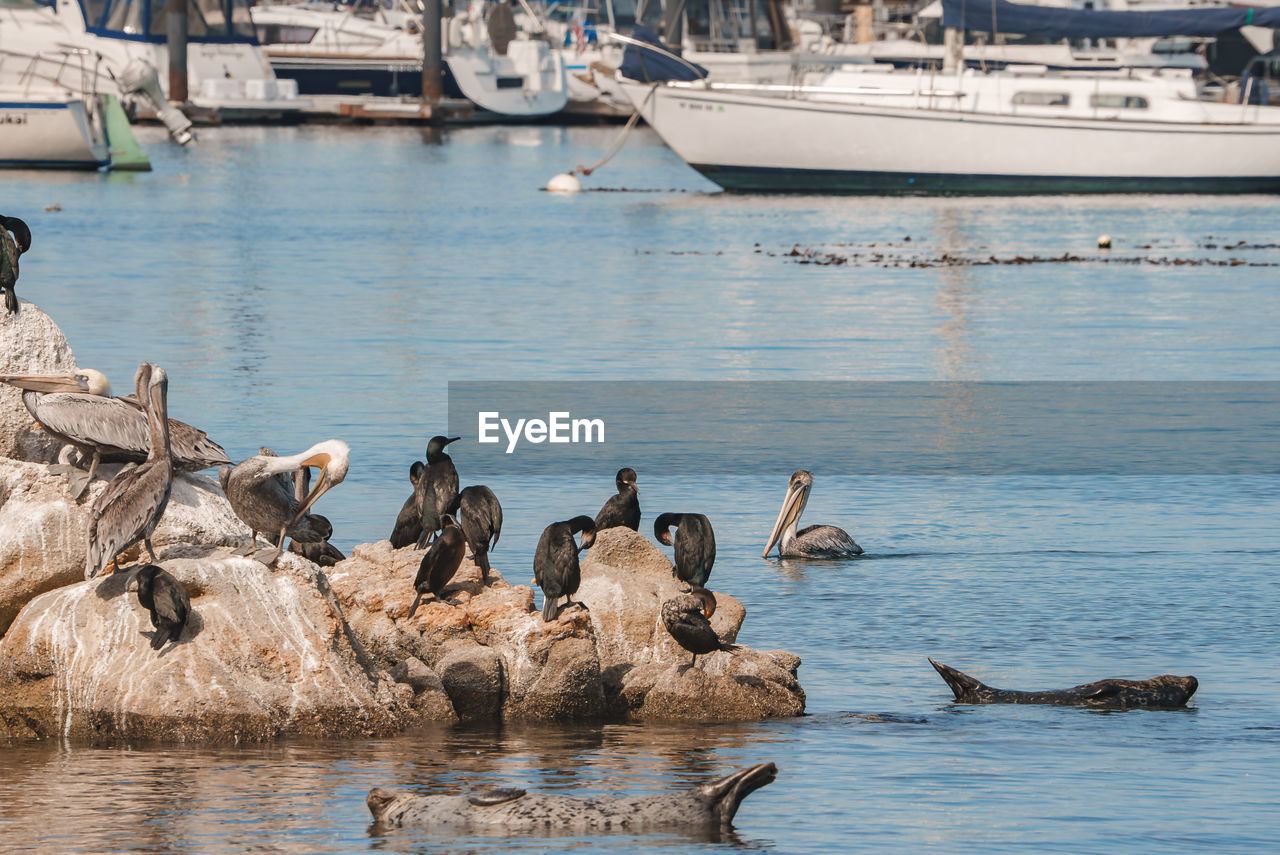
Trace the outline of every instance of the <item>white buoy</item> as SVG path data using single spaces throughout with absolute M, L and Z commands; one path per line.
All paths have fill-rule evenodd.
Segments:
M 1111 248 L 1112 240 L 1110 236 L 1105 234 L 1098 237 L 1097 244 L 1100 249 L 1107 249 Z
M 547 184 L 546 190 L 550 192 L 563 193 L 575 193 L 581 191 L 582 185 L 580 181 L 575 175 L 567 173 L 562 173 L 554 176 Z

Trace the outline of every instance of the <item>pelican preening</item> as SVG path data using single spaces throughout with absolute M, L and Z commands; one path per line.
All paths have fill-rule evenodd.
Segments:
M 459 569 L 465 555 L 466 541 L 465 535 L 453 515 L 445 514 L 441 519 L 441 532 L 423 557 L 414 584 L 416 595 L 408 614 L 409 619 L 414 616 L 424 595 L 430 593 L 441 602 L 443 590 Z
M 641 518 L 641 512 L 638 499 L 637 476 L 635 471 L 629 467 L 618 470 L 615 481 L 618 493 L 608 499 L 595 518 L 595 530 L 601 531 L 607 528 L 622 526 L 638 531 Z
M 663 513 L 655 520 L 654 529 L 656 539 L 666 545 L 674 545 L 674 560 L 673 572 L 676 577 L 695 589 L 705 588 L 715 561 L 716 549 L 714 533 L 710 522 L 705 515 L 691 513 Z M 672 526 L 676 527 L 674 543 L 670 531 Z
M 502 510 L 497 498 L 491 489 L 482 485 L 473 485 L 462 490 L 457 501 L 461 527 L 476 562 L 482 572 L 482 585 L 488 585 L 490 568 L 487 552 L 496 545 L 502 529 Z
M 320 567 L 332 567 L 347 557 L 329 542 L 334 529 L 328 518 L 318 514 L 308 514 L 312 529 L 322 538 L 317 541 L 304 541 L 291 540 L 288 550 L 303 557 Z M 303 466 L 294 471 L 292 484 L 295 498 L 300 504 L 305 501 L 310 492 L 311 467 Z M 270 456 L 275 456 L 273 451 Z
M 147 459 L 151 444 L 143 402 L 137 397 L 112 397 L 110 384 L 102 373 L 92 369 L 82 369 L 72 374 L 50 375 L 3 375 L 0 381 L 23 390 L 23 401 L 29 412 L 43 430 L 91 457 L 88 473 L 67 466 L 72 498 L 79 498 L 95 475 L 100 462 L 141 462 Z M 168 419 L 173 467 L 178 472 L 196 471 L 231 462 L 222 447 L 211 441 L 205 432 L 178 420 Z
M 405 501 L 395 523 L 389 539 L 394 549 L 415 545 L 421 533 L 423 496 L 422 492 L 425 488 L 425 482 L 422 477 L 426 469 L 425 463 L 416 460 L 410 467 L 409 476 L 413 491 Z
M 567 521 L 556 522 L 546 527 L 539 540 L 534 561 L 534 580 L 544 592 L 543 618 L 545 623 L 555 620 L 559 613 L 558 602 L 561 596 L 567 597 L 564 606 L 572 605 L 571 596 L 577 592 L 582 577 L 578 557 L 579 552 L 590 547 L 596 535 L 594 521 L 583 514 Z M 580 544 L 574 541 L 574 534 L 582 533 Z
M 429 539 L 442 529 L 442 519 L 457 499 L 459 491 L 459 478 L 451 458 L 444 450 L 451 443 L 458 441 L 461 437 L 449 438 L 437 435 L 430 439 L 426 451 L 426 469 L 423 477 L 421 514 L 422 528 L 416 543 L 417 548 L 422 549 Z
M 174 474 L 170 453 L 167 411 L 167 376 L 160 366 L 142 362 L 135 376 L 137 397 L 146 410 L 150 449 L 144 463 L 125 465 L 92 505 L 88 530 L 85 579 L 93 579 L 111 563 L 118 570 L 118 554 L 139 540 L 143 541 L 152 561 L 157 561 L 150 539 L 169 500 Z
M 809 526 L 797 532 L 797 524 L 806 504 L 813 480 L 812 472 L 799 470 L 791 476 L 781 509 L 769 538 L 762 557 L 767 557 L 774 545 L 779 544 L 779 557 L 824 558 L 849 557 L 862 554 L 863 550 L 848 533 L 837 527 L 828 525 Z
M 4 301 L 7 312 L 17 315 L 19 308 L 16 292 L 16 283 L 19 276 L 19 257 L 30 249 L 31 241 L 31 232 L 26 223 L 19 218 L 0 215 L 0 288 L 4 293 Z
M 661 618 L 667 630 L 680 646 L 694 654 L 689 667 L 696 665 L 696 656 L 720 650 L 732 651 L 735 646 L 723 643 L 712 627 L 709 620 L 716 610 L 716 601 L 713 593 L 703 588 L 695 588 L 692 592 L 680 594 L 664 603 L 661 610 Z
M 325 440 L 296 455 L 280 457 L 264 454 L 249 458 L 233 467 L 223 466 L 219 471 L 219 480 L 233 511 L 256 534 L 260 532 L 275 539 L 275 548 L 257 553 L 254 557 L 269 566 L 280 556 L 286 535 L 302 543 L 324 541 L 326 526 L 316 526 L 315 517 L 306 513 L 318 498 L 345 478 L 348 469 L 349 447 L 340 440 Z M 313 467 L 320 470 L 315 486 L 300 500 L 295 493 L 292 480 L 279 478 L 303 467 Z M 254 550 L 252 542 L 245 552 Z
M 139 569 L 126 587 L 127 591 L 135 586 L 139 603 L 149 611 L 151 622 L 156 631 L 151 641 L 152 648 L 159 651 L 167 641 L 178 641 L 187 621 L 190 610 L 189 596 L 183 585 L 175 578 L 157 565 L 149 564 Z

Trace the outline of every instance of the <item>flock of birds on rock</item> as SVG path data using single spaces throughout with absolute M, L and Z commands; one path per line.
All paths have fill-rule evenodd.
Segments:
M 219 482 L 234 513 L 253 532 L 249 544 L 233 551 L 272 567 L 291 538 L 289 549 L 322 566 L 331 566 L 345 557 L 328 542 L 334 531 L 328 518 L 310 512 L 317 499 L 346 478 L 350 448 L 340 440 L 325 440 L 297 454 L 281 456 L 267 448 L 236 465 L 204 431 L 167 416 L 168 375 L 159 365 L 143 362 L 136 371 L 134 395 L 113 398 L 107 377 L 90 368 L 63 375 L 5 375 L 0 381 L 23 390 L 22 400 L 40 428 L 78 450 L 78 465 L 58 464 L 50 469 L 66 475 L 72 498 L 81 498 L 103 463 L 125 463 L 92 503 L 87 533 L 85 579 L 94 579 L 110 567 L 119 572 L 119 555 L 141 541 L 151 562 L 137 581 L 140 602 L 150 611 L 157 638 L 178 638 L 190 606 L 180 583 L 158 566 L 151 538 L 169 502 L 175 473 L 218 467 Z M 503 510 L 493 490 L 481 484 L 459 489 L 458 473 L 446 448 L 459 437 L 433 436 L 427 444 L 425 462 L 414 462 L 408 471 L 413 490 L 399 513 L 390 538 L 393 547 L 425 549 L 415 580 L 411 619 L 426 596 L 453 605 L 443 596 L 469 550 L 482 573 L 482 585 L 490 584 L 489 552 L 497 546 L 503 523 Z M 709 622 L 717 603 L 707 585 L 715 558 L 715 533 L 706 515 L 663 512 L 654 523 L 654 538 L 675 550 L 674 574 L 688 590 L 662 604 L 661 617 L 672 637 L 695 656 L 730 647 L 722 643 Z M 572 605 L 581 582 L 580 552 L 590 547 L 599 531 L 621 525 L 638 532 L 641 518 L 636 471 L 626 467 L 615 475 L 616 489 L 594 518 L 582 515 L 546 526 L 534 554 L 534 582 L 544 591 L 543 620 L 551 622 Z M 848 534 L 832 526 L 796 527 L 812 484 L 812 474 L 802 471 L 793 475 L 765 554 L 778 544 L 781 556 L 836 557 L 856 555 L 862 551 Z M 259 534 L 271 544 L 258 548 Z

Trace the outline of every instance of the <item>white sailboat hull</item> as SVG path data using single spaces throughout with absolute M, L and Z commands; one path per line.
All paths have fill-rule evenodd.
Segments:
M 667 144 L 689 164 L 726 189 L 763 192 L 932 193 L 1155 192 L 1280 192 L 1280 122 L 1227 123 L 1227 115 L 1244 115 L 1237 105 L 1204 105 L 1204 109 L 1224 118 L 1219 122 L 1132 121 L 1115 118 L 1059 118 L 1043 115 L 1014 115 L 757 95 L 689 85 L 649 85 L 626 81 L 623 87 Z
M 101 125 L 82 100 L 74 98 L 9 98 L 0 92 L 0 166 L 14 168 L 98 169 L 111 163 L 109 147 Z

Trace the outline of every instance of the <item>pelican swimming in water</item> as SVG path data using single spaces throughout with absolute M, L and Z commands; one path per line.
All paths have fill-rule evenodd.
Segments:
M 422 530 L 416 543 L 418 549 L 424 548 L 428 540 L 442 529 L 442 518 L 453 506 L 459 495 L 459 480 L 457 470 L 445 449 L 450 444 L 457 441 L 462 437 L 449 438 L 437 435 L 430 439 L 426 451 L 426 470 L 423 475 L 421 512 Z
M 77 448 L 84 456 L 92 456 L 88 471 L 59 465 L 54 471 L 67 471 L 72 498 L 80 498 L 95 475 L 100 462 L 144 462 L 150 450 L 150 435 L 143 404 L 136 396 L 112 397 L 110 385 L 105 375 L 93 369 L 80 369 L 74 373 L 57 375 L 2 375 L 0 381 L 23 390 L 23 401 L 29 412 L 43 430 L 58 439 Z M 193 472 L 231 462 L 223 448 L 210 440 L 205 432 L 175 419 L 168 419 L 168 428 L 173 466 L 176 472 Z
M 143 541 L 153 563 L 157 560 L 150 538 L 169 501 L 174 473 L 170 455 L 167 410 L 167 376 L 160 366 L 142 362 L 136 374 L 137 397 L 146 410 L 150 450 L 144 463 L 125 465 L 91 506 L 87 540 L 85 579 L 95 578 L 111 563 L 119 570 L 118 555 L 139 540 Z
M 630 468 L 623 468 L 616 473 L 615 482 L 618 493 L 608 499 L 595 518 L 595 530 L 600 531 L 608 528 L 624 526 L 638 532 L 641 514 L 636 483 L 637 477 L 636 472 Z
M 270 567 L 279 556 L 286 536 L 305 543 L 323 541 L 326 533 L 307 512 L 319 497 L 344 480 L 348 470 L 349 448 L 345 442 L 327 439 L 296 455 L 281 457 L 265 454 L 249 458 L 233 467 L 225 466 L 219 470 L 219 479 L 233 512 L 254 531 L 276 539 L 274 548 L 256 553 L 254 557 Z M 301 500 L 295 495 L 291 478 L 280 478 L 303 467 L 313 467 L 320 470 L 316 485 Z M 245 555 L 254 550 L 253 542 L 238 552 Z
M 490 568 L 488 553 L 491 548 L 495 547 L 501 532 L 503 516 L 501 507 L 496 496 L 489 487 L 475 484 L 462 490 L 457 503 L 461 526 L 476 563 L 482 571 L 482 585 L 488 585 Z
M 31 232 L 26 223 L 19 218 L 0 215 L 0 291 L 4 291 L 4 304 L 9 313 L 16 315 L 20 309 L 15 289 L 19 273 L 19 257 L 30 249 L 31 241 Z
M 438 601 L 446 602 L 442 597 L 443 591 L 459 569 L 465 556 L 466 542 L 465 534 L 452 515 L 446 514 L 441 518 L 441 534 L 431 545 L 422 559 L 414 584 L 416 595 L 408 613 L 408 618 L 413 618 L 423 597 L 430 592 Z
M 686 513 L 663 513 L 655 520 L 654 529 L 656 540 L 666 545 L 674 545 L 674 560 L 673 572 L 676 577 L 694 589 L 705 588 L 715 560 L 716 550 L 714 533 L 708 518 L 702 514 Z M 672 526 L 676 527 L 674 543 L 670 531 Z
M 779 543 L 779 557 L 822 558 L 834 558 L 849 557 L 862 554 L 863 550 L 848 533 L 837 527 L 828 525 L 814 525 L 797 531 L 797 524 L 806 504 L 813 481 L 812 473 L 800 469 L 791 476 L 779 516 L 770 535 L 762 557 L 767 557 L 774 545 Z
M 580 585 L 581 573 L 578 557 L 579 552 L 590 547 L 596 535 L 593 519 L 583 515 L 566 521 L 552 523 L 542 533 L 536 550 L 534 564 L 534 580 L 544 592 L 543 622 L 555 620 L 559 613 L 558 601 L 562 596 L 566 597 L 565 607 L 574 604 L 569 597 L 576 593 Z M 581 543 L 575 543 L 574 534 L 582 533 Z

